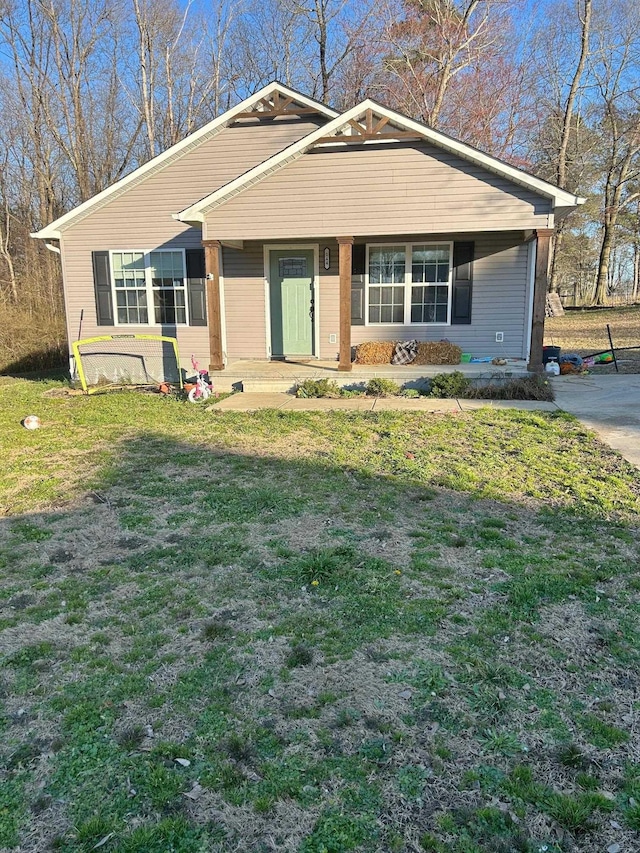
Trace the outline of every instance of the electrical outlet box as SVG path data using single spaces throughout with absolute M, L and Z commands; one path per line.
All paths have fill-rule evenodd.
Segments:
M 337 342 L 337 335 L 335 334 L 330 334 L 329 337 L 329 343 L 332 344 L 336 344 Z
M 495 339 L 497 344 L 498 343 L 502 343 L 504 340 L 504 333 L 502 332 L 496 332 Z

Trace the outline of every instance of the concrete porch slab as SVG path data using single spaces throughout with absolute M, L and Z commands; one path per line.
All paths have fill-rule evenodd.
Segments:
M 337 361 L 231 361 L 225 369 L 212 375 L 216 390 L 223 392 L 235 390 L 249 392 L 289 392 L 306 379 L 328 379 L 335 382 L 341 387 L 363 387 L 370 379 L 380 377 L 391 379 L 401 385 L 418 388 L 423 387 L 428 378 L 437 374 L 458 371 L 473 380 L 503 378 L 526 375 L 526 362 L 520 359 L 511 359 L 506 366 L 495 366 L 487 363 L 451 365 L 352 365 L 352 370 L 348 372 L 339 371 Z

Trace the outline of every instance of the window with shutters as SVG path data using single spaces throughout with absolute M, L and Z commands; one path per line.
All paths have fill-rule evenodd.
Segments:
M 180 250 L 127 250 L 110 252 L 112 282 L 116 314 L 115 319 L 116 325 L 184 325 L 188 323 L 188 309 L 186 295 L 186 276 L 185 251 Z
M 451 319 L 452 271 L 452 242 L 440 243 L 411 243 L 400 245 L 371 245 L 367 247 L 367 324 L 424 325 L 448 325 Z

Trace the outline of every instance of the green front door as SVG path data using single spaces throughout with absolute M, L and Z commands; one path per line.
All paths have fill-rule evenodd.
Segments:
M 314 355 L 314 250 L 293 250 L 271 250 L 269 268 L 271 339 L 271 353 L 273 357 Z

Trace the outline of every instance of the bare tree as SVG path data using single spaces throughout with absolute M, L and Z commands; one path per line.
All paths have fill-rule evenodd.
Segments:
M 618 224 L 621 213 L 629 208 L 640 196 L 637 184 L 640 179 L 640 86 L 637 75 L 640 59 L 640 42 L 635 5 L 624 1 L 600 11 L 597 30 L 598 58 L 593 72 L 598 89 L 601 106 L 601 119 L 599 128 L 601 136 L 601 160 L 603 176 L 602 197 L 602 235 L 597 277 L 593 293 L 593 304 L 606 305 L 609 285 L 609 268 L 612 250 L 615 244 Z
M 508 20 L 508 4 L 503 0 L 400 0 L 392 0 L 387 7 L 388 24 L 386 34 L 389 50 L 385 65 L 389 77 L 390 97 L 399 100 L 405 110 L 419 117 L 432 127 L 439 127 L 447 96 L 455 80 L 467 71 L 482 68 L 482 73 L 487 73 L 491 64 L 483 61 L 495 55 L 496 48 L 502 46 L 510 28 Z
M 586 64 L 590 49 L 590 36 L 592 9 L 592 0 L 578 0 L 578 7 L 577 11 L 580 24 L 580 50 L 564 107 L 559 146 L 557 157 L 556 184 L 565 190 L 568 185 L 567 162 L 568 158 L 569 144 L 572 134 L 576 135 L 575 120 L 576 103 L 581 86 Z M 558 261 L 562 251 L 562 243 L 567 220 L 565 219 L 558 226 L 554 237 L 549 286 L 550 292 L 556 292 L 558 288 Z

